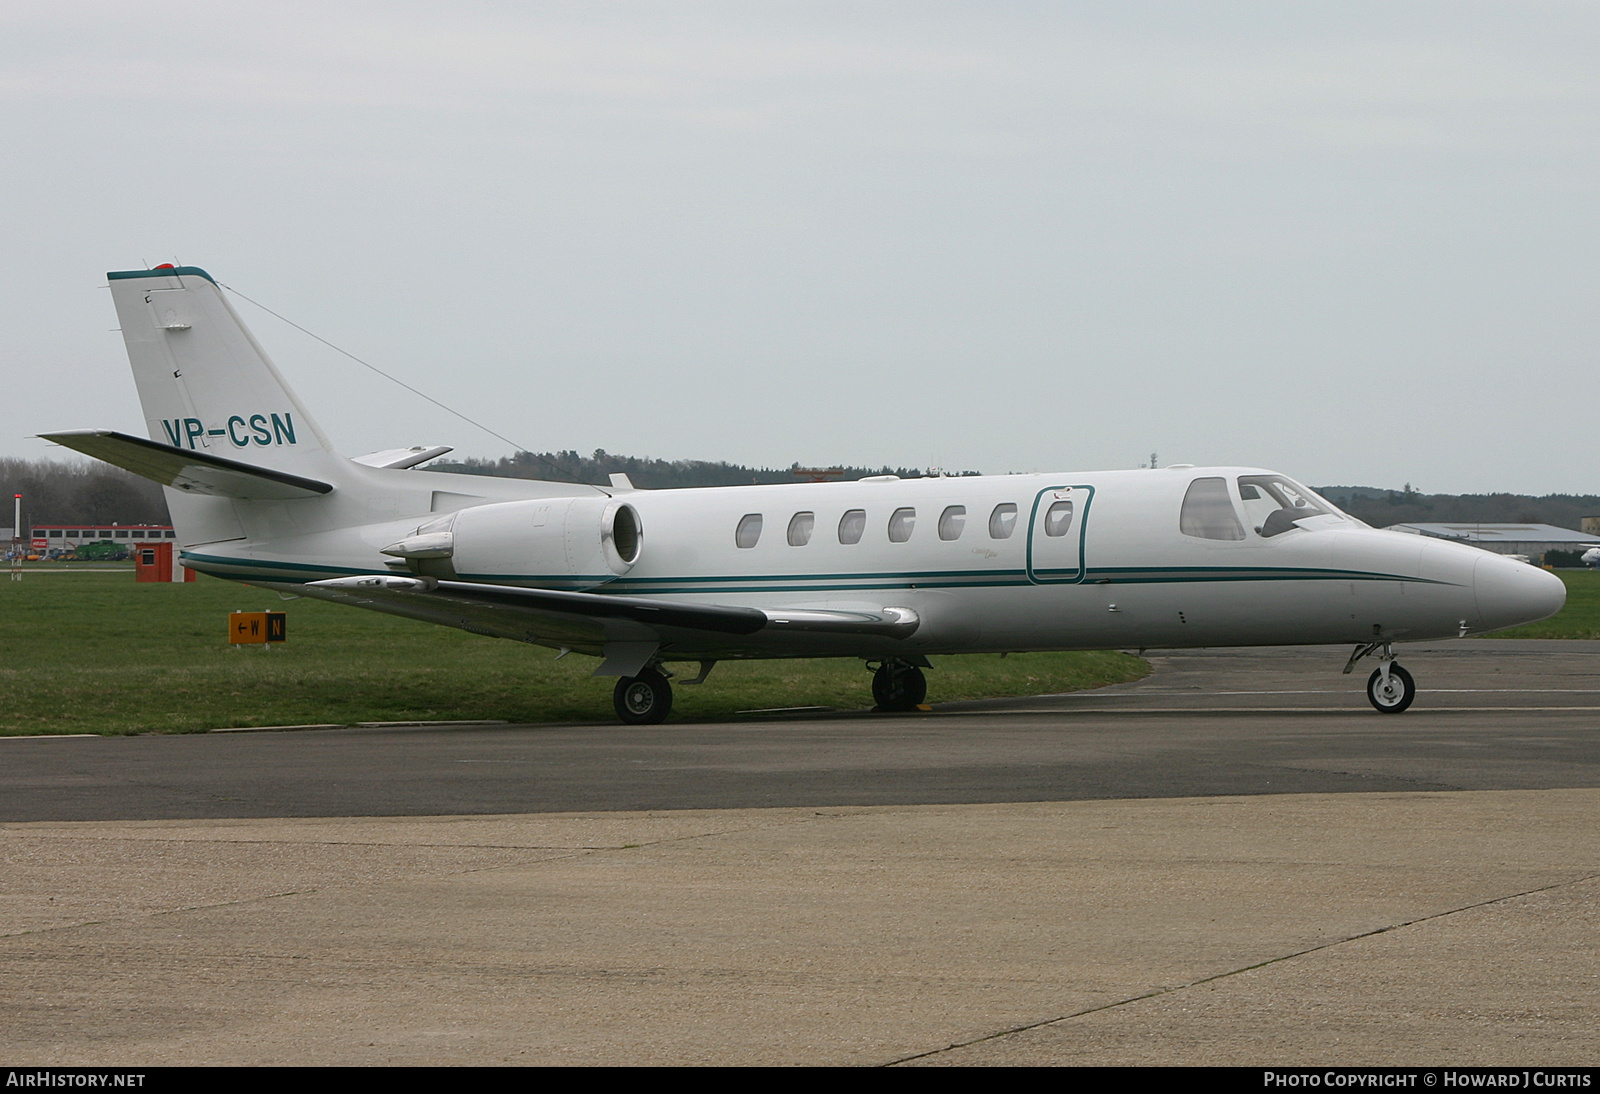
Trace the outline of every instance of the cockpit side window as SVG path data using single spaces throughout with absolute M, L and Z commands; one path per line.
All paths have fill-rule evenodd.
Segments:
M 1297 521 L 1310 517 L 1330 514 L 1332 509 L 1312 492 L 1288 479 L 1277 475 L 1241 476 L 1238 481 L 1239 492 L 1249 524 L 1262 538 L 1269 538 L 1297 528 Z
M 1180 531 L 1186 535 L 1213 540 L 1236 541 L 1245 539 L 1244 529 L 1240 524 L 1229 496 L 1225 480 L 1221 477 L 1202 477 L 1194 480 L 1190 485 L 1183 501 L 1180 516 Z

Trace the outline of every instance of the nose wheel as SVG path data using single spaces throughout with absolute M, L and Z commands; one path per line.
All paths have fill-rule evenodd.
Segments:
M 927 690 L 926 679 L 920 668 L 892 658 L 883 662 L 873 674 L 872 691 L 878 710 L 894 712 L 913 710 L 925 700 Z
M 1372 671 L 1367 683 L 1367 695 L 1373 707 L 1381 713 L 1399 713 L 1405 711 L 1412 703 L 1416 694 L 1416 686 L 1409 672 L 1396 663 L 1391 662 Z
M 666 677 L 653 669 L 646 669 L 637 676 L 620 678 L 614 690 L 614 708 L 621 721 L 630 725 L 658 724 L 664 721 L 670 712 L 672 704 L 672 689 Z
M 1348 675 L 1359 660 L 1374 653 L 1378 653 L 1379 667 L 1372 672 L 1367 682 L 1367 695 L 1370 703 L 1378 712 L 1395 714 L 1405 711 L 1416 698 L 1416 687 L 1412 676 L 1396 662 L 1392 646 L 1388 641 L 1380 640 L 1356 646 L 1342 671 Z

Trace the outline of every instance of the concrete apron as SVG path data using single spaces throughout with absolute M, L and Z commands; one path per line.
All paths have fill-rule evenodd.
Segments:
M 15 1065 L 794 1063 L 1592 1064 L 1600 1055 L 1600 789 L 1272 796 L 1021 804 L 452 817 L 14 824 L 0 828 L 0 1057 Z

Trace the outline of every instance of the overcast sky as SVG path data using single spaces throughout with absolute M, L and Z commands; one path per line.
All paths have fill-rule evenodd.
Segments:
M 7 4 L 0 19 L 0 237 L 7 271 L 0 299 L 0 456 L 66 455 L 31 435 L 74 426 L 145 431 L 102 273 L 174 261 L 193 265 L 526 447 L 771 464 L 848 462 L 1009 472 L 1133 467 L 1144 461 L 1261 464 L 1309 481 L 1457 492 L 1600 493 L 1594 430 L 1600 381 L 1600 6 L 1586 3 L 990 3 Z M 345 454 L 426 442 L 497 457 L 508 445 L 386 382 L 236 298 L 235 304 Z

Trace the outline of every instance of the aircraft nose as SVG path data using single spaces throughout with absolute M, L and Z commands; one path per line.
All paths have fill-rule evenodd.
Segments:
M 1564 606 L 1567 587 L 1553 573 L 1509 558 L 1486 553 L 1474 566 L 1474 590 L 1484 630 L 1495 630 L 1537 621 L 1553 615 Z

